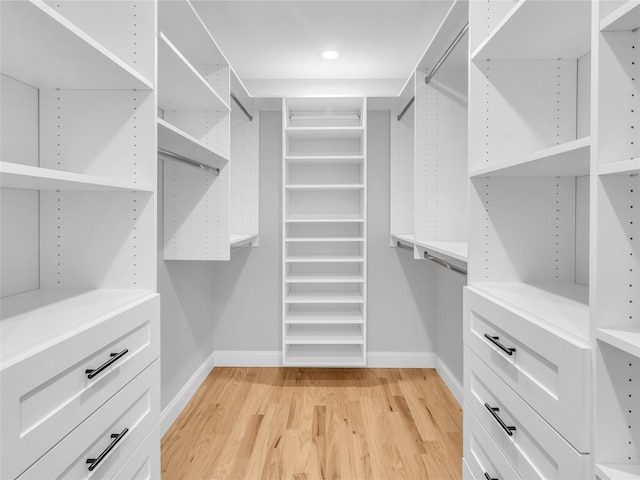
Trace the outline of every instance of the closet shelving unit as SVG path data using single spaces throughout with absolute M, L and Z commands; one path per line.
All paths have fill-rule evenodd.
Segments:
M 2 444 L 0 478 L 60 476 L 64 473 L 83 479 L 89 474 L 85 458 L 99 455 L 110 442 L 111 429 L 129 426 L 126 436 L 99 468 L 106 477 L 148 463 L 152 476 L 159 476 L 159 436 L 154 427 L 159 418 L 159 317 L 156 290 L 156 143 L 153 121 L 155 117 L 155 35 L 156 5 L 151 2 L 94 2 L 74 1 L 46 2 L 33 0 L 0 3 L 1 33 L 2 160 L 0 164 L 1 206 L 1 280 L 0 361 Z M 130 351 L 93 380 L 87 380 L 85 370 L 102 364 L 112 350 L 126 344 Z M 143 343 L 140 331 L 147 332 Z
M 562 478 L 588 478 L 590 470 L 590 306 L 589 295 L 591 199 L 590 192 L 592 146 L 591 127 L 591 2 L 520 0 L 516 2 L 470 2 L 469 168 L 470 190 L 469 286 L 465 290 L 465 414 L 475 418 L 521 478 L 539 475 Z M 478 433 L 470 426 L 465 431 L 465 467 L 479 480 L 488 467 L 473 439 Z M 517 428 L 510 442 L 482 402 L 500 409 L 502 418 Z M 496 391 L 506 385 L 510 396 L 488 400 L 491 394 L 486 385 Z M 529 443 L 524 438 L 530 435 L 539 443 Z M 497 468 L 488 475 L 503 476 Z M 545 434 L 542 424 L 552 427 Z
M 598 115 L 592 124 L 597 136 L 595 154 L 593 186 L 596 198 L 596 247 L 593 256 L 598 279 L 594 289 L 595 303 L 591 333 L 595 359 L 594 426 L 594 451 L 595 477 L 601 480 L 624 479 L 640 480 L 640 411 L 637 407 L 640 390 L 640 240 L 640 137 L 637 130 L 640 118 L 640 32 L 640 3 L 636 1 L 598 2 L 593 8 L 595 45 L 598 61 L 594 69 Z
M 468 3 L 456 0 L 451 7 L 397 101 L 395 109 L 391 111 L 391 238 L 391 247 L 411 247 L 416 259 L 434 259 L 462 270 L 466 269 L 467 255 L 468 203 L 467 148 L 467 33 L 462 33 L 468 18 Z
M 365 366 L 366 360 L 366 98 L 288 98 L 283 101 L 283 362 L 285 366 Z

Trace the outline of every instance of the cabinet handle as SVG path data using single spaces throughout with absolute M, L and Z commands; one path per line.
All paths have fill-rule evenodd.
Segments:
M 490 474 L 486 472 L 484 472 L 484 476 L 486 480 L 499 480 L 498 478 L 494 478 L 490 476 Z
M 513 432 L 517 429 L 515 426 L 509 426 L 505 424 L 505 423 L 499 416 L 496 412 L 499 412 L 499 408 L 495 407 L 491 407 L 487 402 L 484 405 L 494 418 L 500 425 L 509 436 L 513 436 Z
M 495 345 L 507 354 L 511 356 L 517 350 L 513 347 L 506 347 L 499 342 L 499 337 L 497 336 L 492 336 L 488 334 L 485 333 L 484 336 L 486 338 L 492 343 Z
M 121 358 L 128 353 L 128 349 L 124 349 L 124 350 L 118 353 L 110 353 L 110 359 L 96 369 L 89 369 L 85 370 L 88 380 L 93 378 L 115 362 Z
M 109 453 L 124 437 L 128 432 L 128 428 L 125 428 L 121 433 L 117 434 L 111 434 L 110 437 L 113 438 L 112 442 L 107 447 L 97 458 L 93 459 L 87 459 L 85 463 L 90 464 L 88 468 L 89 471 L 93 471 Z

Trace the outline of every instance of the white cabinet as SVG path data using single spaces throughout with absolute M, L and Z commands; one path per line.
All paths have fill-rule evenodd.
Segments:
M 283 364 L 289 366 L 365 366 L 366 355 L 366 100 L 362 98 L 320 98 L 316 99 L 285 99 L 283 106 L 283 219 Z

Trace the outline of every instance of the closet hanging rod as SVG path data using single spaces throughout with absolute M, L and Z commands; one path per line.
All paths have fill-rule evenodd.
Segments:
M 210 166 L 202 163 L 185 157 L 174 153 L 167 150 L 159 147 L 158 149 L 158 153 L 171 159 L 181 161 L 204 170 L 211 171 L 217 176 L 220 174 L 220 169 L 215 167 Z
M 251 115 L 237 98 L 232 91 L 231 93 L 230 91 L 230 96 L 251 122 L 253 120 L 253 116 Z
M 463 275 L 467 276 L 467 270 L 454 265 L 441 259 L 431 255 L 426 251 L 424 253 L 424 258 L 432 261 L 450 270 Z
M 463 28 L 434 67 L 424 80 L 427 85 L 436 73 L 452 52 L 456 46 L 463 37 L 467 31 L 469 26 L 468 21 Z
M 404 244 L 397 240 L 396 245 L 399 248 L 408 250 L 412 251 L 415 249 L 412 247 L 408 246 Z
M 415 100 L 415 96 L 413 96 L 397 117 L 397 120 L 400 121 L 403 117 L 414 102 Z

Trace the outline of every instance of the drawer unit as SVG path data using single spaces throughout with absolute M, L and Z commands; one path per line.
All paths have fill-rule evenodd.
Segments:
M 136 450 L 125 464 L 113 478 L 117 480 L 157 480 L 161 478 L 160 467 L 160 439 L 159 428 L 157 425 L 143 442 L 141 446 Z
M 159 295 L 151 294 L 142 300 L 110 315 L 82 331 L 16 363 L 4 367 L 0 373 L 2 409 L 1 413 L 3 457 L 0 478 L 14 478 L 18 476 L 121 389 L 159 356 L 160 335 L 159 316 Z
M 564 439 L 481 360 L 469 348 L 465 346 L 464 373 L 465 402 L 521 478 L 529 480 L 535 479 L 558 480 L 581 480 L 588 478 L 589 466 L 589 456 L 578 452 Z
M 111 479 L 120 470 L 127 460 L 147 436 L 159 420 L 160 408 L 159 401 L 160 363 L 158 359 L 122 389 L 19 477 L 20 480 L 40 480 L 45 478 L 68 479 Z
M 502 480 L 519 480 L 520 478 L 512 466 L 499 449 L 482 426 L 469 406 L 465 404 L 464 423 L 464 457 L 467 467 L 472 475 L 470 478 L 474 478 L 480 480 L 495 479 Z
M 590 402 L 589 387 L 590 350 L 588 345 L 557 335 L 504 305 L 495 302 L 469 287 L 464 290 L 464 343 L 492 368 L 502 379 L 579 451 L 585 453 L 589 451 Z M 497 344 L 512 350 L 510 355 Z

